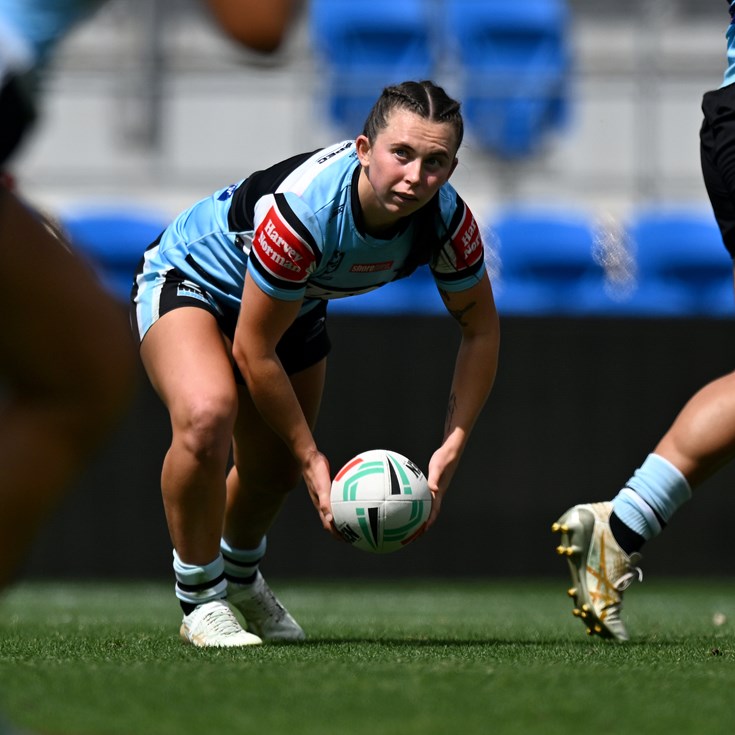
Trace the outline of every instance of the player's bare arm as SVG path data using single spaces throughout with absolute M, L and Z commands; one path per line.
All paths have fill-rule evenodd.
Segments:
M 243 305 L 233 341 L 233 357 L 242 373 L 253 401 L 264 419 L 283 440 L 300 465 L 308 490 L 325 529 L 332 531 L 329 504 L 331 481 L 328 461 L 318 449 L 312 433 L 289 379 L 276 353 L 277 344 L 298 313 L 302 302 L 278 300 L 264 293 L 252 279 L 246 279 L 243 294 Z
M 493 386 L 497 369 L 500 338 L 499 321 L 489 280 L 486 275 L 471 289 L 458 293 L 441 292 L 446 308 L 455 317 L 462 331 L 462 340 L 458 352 L 446 414 L 444 439 L 442 444 L 430 459 L 428 481 L 435 500 L 427 527 L 433 525 L 439 512 L 443 496 L 450 484 L 471 432 Z

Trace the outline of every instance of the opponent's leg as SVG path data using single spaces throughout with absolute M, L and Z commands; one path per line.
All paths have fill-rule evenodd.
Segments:
M 691 497 L 691 488 L 700 484 L 731 459 L 735 451 L 735 372 L 709 383 L 690 399 L 655 448 L 611 502 L 578 505 L 566 512 L 552 528 L 563 535 L 558 551 L 568 558 L 573 584 L 569 592 L 576 602 L 574 612 L 583 619 L 591 632 L 624 640 L 628 637 L 620 616 L 623 591 L 637 573 L 636 566 L 640 559 L 639 553 L 645 542 L 659 535 L 681 505 Z
M 134 347 L 124 308 L 104 291 L 87 262 L 66 248 L 16 196 L 0 185 L 0 377 L 5 391 L 0 397 L 0 495 L 3 511 L 0 515 L 0 589 L 10 581 L 40 525 L 63 492 L 80 471 L 128 405 L 134 384 L 135 366 Z

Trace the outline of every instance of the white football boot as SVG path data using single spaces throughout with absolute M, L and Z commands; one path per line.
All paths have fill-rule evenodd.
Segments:
M 621 642 L 629 640 L 628 632 L 620 617 L 623 593 L 634 579 L 642 580 L 642 571 L 636 566 L 643 557 L 636 553 L 629 556 L 621 549 L 614 538 L 609 525 L 612 502 L 575 505 L 561 516 L 552 526 L 552 531 L 561 534 L 561 542 L 557 549 L 557 553 L 567 558 L 573 586 L 567 591 L 576 603 L 572 613 L 581 619 L 587 629 L 588 634 L 614 639 Z
M 263 643 L 259 637 L 243 629 L 232 611 L 223 600 L 215 600 L 197 606 L 190 614 L 184 616 L 180 630 L 181 637 L 187 642 L 199 647 L 233 647 L 257 645 Z
M 259 570 L 253 585 L 240 585 L 229 581 L 227 599 L 245 618 L 247 628 L 265 641 L 300 641 L 306 638 L 304 631 L 277 598 L 265 581 Z

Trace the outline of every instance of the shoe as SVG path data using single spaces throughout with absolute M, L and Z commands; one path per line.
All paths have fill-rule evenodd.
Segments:
M 232 611 L 223 600 L 215 600 L 197 606 L 190 614 L 184 616 L 180 630 L 181 637 L 187 642 L 199 647 L 232 647 L 258 645 L 263 642 L 259 637 L 243 629 Z
M 297 641 L 304 640 L 306 636 L 303 630 L 276 597 L 263 578 L 262 574 L 258 571 L 253 585 L 241 585 L 230 582 L 228 586 L 228 595 L 227 600 L 244 616 L 248 629 L 265 640 L 272 641 Z
M 552 526 L 552 531 L 561 534 L 561 543 L 557 548 L 557 554 L 567 557 L 573 585 L 568 591 L 575 604 L 573 614 L 581 619 L 586 626 L 588 634 L 616 640 L 622 642 L 629 640 L 628 632 L 620 617 L 623 593 L 635 578 L 642 582 L 642 571 L 636 566 L 642 558 L 640 554 L 627 555 L 616 542 L 610 529 L 609 520 L 612 509 L 612 502 L 576 505 L 562 515 Z

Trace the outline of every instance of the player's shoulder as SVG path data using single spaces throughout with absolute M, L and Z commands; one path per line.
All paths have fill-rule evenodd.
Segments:
M 472 213 L 466 203 L 457 190 L 453 187 L 451 183 L 447 182 L 439 189 L 436 200 L 436 206 L 440 216 L 446 225 L 455 221 L 460 221 L 468 216 L 472 218 Z

